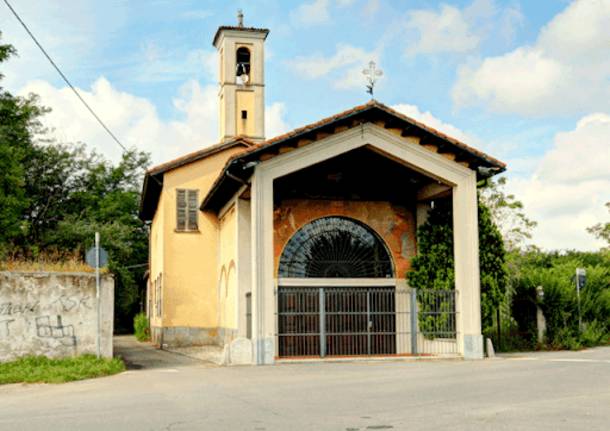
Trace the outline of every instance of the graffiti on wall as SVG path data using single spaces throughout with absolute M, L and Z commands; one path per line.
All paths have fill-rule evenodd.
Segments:
M 64 353 L 75 352 L 79 342 L 78 329 L 84 321 L 93 321 L 95 314 L 95 298 L 91 295 L 85 293 L 69 294 L 41 295 L 41 299 L 19 301 L 14 294 L 10 296 L 12 300 L 0 302 L 0 342 L 7 346 L 16 346 L 19 350 L 23 345 L 38 339 L 35 345 L 57 350 L 69 349 Z M 45 354 L 44 348 L 42 351 L 32 352 Z M 2 346 L 0 346 L 0 360 L 2 355 Z
M 86 313 L 94 310 L 95 300 L 91 295 L 83 294 L 76 294 L 72 295 L 63 294 L 45 299 L 43 303 L 41 300 L 21 302 L 17 301 L 9 301 L 0 303 L 0 340 L 21 336 L 28 336 L 23 332 L 28 332 L 32 335 L 41 339 L 57 340 L 61 345 L 74 348 L 77 344 L 77 337 L 74 324 L 66 324 L 65 321 L 81 317 L 81 313 Z
M 96 353 L 98 348 L 98 336 L 100 353 L 106 357 L 112 357 L 113 311 L 114 283 L 111 275 L 101 276 L 100 295 L 100 310 L 101 316 L 98 320 L 95 275 L 82 273 L 0 271 L 0 362 L 12 360 L 27 355 L 42 355 L 52 357 L 61 357 Z

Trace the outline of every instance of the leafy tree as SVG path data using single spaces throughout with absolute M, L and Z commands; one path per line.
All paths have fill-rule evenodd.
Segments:
M 481 292 L 481 301 L 482 321 L 483 329 L 491 327 L 494 313 L 500 306 L 505 299 L 508 282 L 508 275 L 506 263 L 506 253 L 503 238 L 498 228 L 492 219 L 491 212 L 484 204 L 480 202 L 478 211 L 479 225 L 479 249 Z
M 46 111 L 37 105 L 37 99 L 34 95 L 27 98 L 16 97 L 0 86 L 0 173 L 0 236 L 0 258 L 7 252 L 12 238 L 21 233 L 24 226 L 21 216 L 23 211 L 28 206 L 28 199 L 25 188 L 27 175 L 24 163 L 32 153 L 36 135 L 41 132 L 42 127 L 37 119 Z M 0 65 L 16 53 L 15 49 L 10 45 L 0 43 Z M 3 76 L 0 72 L 0 80 Z
M 607 242 L 609 249 L 610 247 L 610 222 L 605 223 L 599 223 L 587 229 L 588 232 L 594 235 L 598 238 Z M 610 212 L 610 201 L 606 205 Z
M 479 197 L 482 203 L 489 209 L 491 217 L 494 223 L 499 229 L 502 235 L 507 250 L 514 250 L 522 248 L 527 240 L 531 239 L 532 235 L 532 230 L 536 227 L 537 223 L 526 216 L 522 202 L 516 199 L 513 194 L 507 194 L 505 190 L 507 182 L 506 177 L 501 177 L 498 179 L 490 178 L 485 181 L 485 186 L 480 189 Z
M 427 221 L 418 230 L 418 254 L 412 261 L 411 270 L 408 274 L 409 285 L 419 289 L 452 290 L 455 284 L 453 245 L 453 234 L 451 200 L 435 200 L 435 206 L 429 212 Z M 479 231 L 481 287 L 481 304 L 483 328 L 490 327 L 492 323 L 493 311 L 497 309 L 505 297 L 507 282 L 506 255 L 501 234 L 493 222 L 490 211 L 483 203 L 479 201 Z M 429 321 L 428 326 L 433 324 Z
M 39 120 L 48 110 L 40 106 L 36 95 L 25 98 L 15 97 L 0 87 L 0 203 L 0 258 L 7 254 L 28 259 L 37 259 L 52 256 L 56 258 L 78 255 L 83 256 L 86 249 L 92 245 L 95 231 L 101 232 L 102 246 L 109 251 L 109 269 L 115 276 L 115 326 L 118 330 L 131 328 L 133 315 L 138 311 L 144 285 L 143 276 L 148 258 L 147 245 L 147 228 L 138 217 L 139 195 L 144 171 L 149 164 L 149 155 L 134 151 L 126 152 L 119 163 L 113 164 L 94 152 L 88 152 L 84 144 L 59 144 L 49 137 Z M 16 52 L 11 45 L 0 45 L 0 63 Z
M 546 346 L 555 349 L 577 349 L 610 341 L 610 256 L 600 253 L 570 251 L 566 253 L 530 251 L 511 254 L 511 266 L 515 269 L 510 275 L 512 289 L 511 312 L 517 327 L 511 338 L 524 340 L 523 346 L 531 348 L 536 345 L 536 306 L 540 307 L 546 319 Z M 581 309 L 584 331 L 578 329 L 578 305 L 574 277 L 576 267 L 586 268 L 587 282 L 581 292 Z M 541 298 L 536 290 L 538 286 L 542 287 L 544 294 Z

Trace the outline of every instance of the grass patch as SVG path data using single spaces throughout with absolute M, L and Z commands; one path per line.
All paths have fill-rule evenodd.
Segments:
M 62 252 L 51 252 L 39 253 L 35 255 L 13 255 L 1 256 L 0 263 L 0 271 L 47 272 L 84 272 L 93 273 L 95 270 L 89 266 L 83 261 L 83 257 L 78 253 Z M 108 273 L 108 268 L 102 268 L 101 273 Z
M 50 359 L 43 356 L 27 356 L 11 362 L 0 363 L 0 385 L 14 383 L 61 383 L 104 376 L 115 374 L 125 370 L 125 366 L 122 360 L 118 358 L 109 359 L 105 358 L 98 359 L 93 355 L 84 355 L 79 357 L 55 359 Z

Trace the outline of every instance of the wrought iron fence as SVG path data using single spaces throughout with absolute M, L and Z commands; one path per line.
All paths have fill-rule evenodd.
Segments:
M 426 354 L 433 354 L 435 355 L 457 353 L 456 302 L 456 290 L 417 289 L 416 293 L 417 301 L 418 343 L 418 350 Z
M 457 354 L 455 291 L 420 291 L 416 293 L 414 289 L 398 289 L 386 287 L 279 287 L 278 292 L 277 316 L 278 322 L 278 357 L 309 357 L 375 355 Z

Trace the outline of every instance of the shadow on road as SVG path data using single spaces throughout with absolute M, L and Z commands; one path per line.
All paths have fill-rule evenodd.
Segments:
M 123 335 L 121 336 L 115 336 L 113 341 L 114 349 L 114 356 L 121 357 L 124 361 L 128 369 L 132 370 L 143 369 L 166 368 L 172 368 L 190 366 L 197 366 L 208 365 L 205 363 L 195 359 L 180 355 L 157 349 L 148 343 L 138 342 L 133 335 Z

